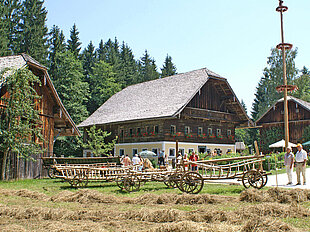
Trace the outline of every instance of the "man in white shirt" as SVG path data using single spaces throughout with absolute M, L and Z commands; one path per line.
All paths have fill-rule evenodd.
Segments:
M 138 165 L 141 161 L 139 157 L 138 157 L 136 153 L 132 159 L 132 164 L 134 165 Z
M 302 172 L 303 180 L 303 184 L 306 185 L 306 169 L 307 153 L 306 151 L 302 149 L 302 145 L 301 144 L 297 144 L 297 147 L 298 151 L 296 152 L 295 159 L 296 167 L 297 181 L 297 185 L 299 185 L 301 184 L 300 175 Z

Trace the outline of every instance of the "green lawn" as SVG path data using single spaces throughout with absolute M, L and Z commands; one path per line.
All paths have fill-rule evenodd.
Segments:
M 69 183 L 61 180 L 55 179 L 33 179 L 29 180 L 5 181 L 0 181 L 0 188 L 11 189 L 26 189 L 36 191 L 49 195 L 53 195 L 63 190 L 76 191 L 77 189 L 71 187 Z M 137 192 L 128 193 L 120 190 L 116 185 L 115 182 L 90 182 L 86 188 L 96 190 L 100 192 L 104 192 L 106 194 L 120 195 L 137 196 L 146 193 L 153 193 L 157 194 L 166 193 L 181 193 L 180 189 L 171 189 L 167 188 L 165 184 L 160 182 L 148 182 L 141 186 L 139 191 Z M 214 184 L 205 183 L 204 187 L 201 193 L 216 194 L 232 196 L 235 195 L 235 196 L 239 195 L 244 188 L 243 186 L 234 185 Z

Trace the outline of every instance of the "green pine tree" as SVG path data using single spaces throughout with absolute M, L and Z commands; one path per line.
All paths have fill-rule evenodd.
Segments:
M 91 91 L 91 95 L 90 99 L 88 103 L 88 109 L 91 115 L 95 110 L 96 110 L 107 100 L 113 95 L 121 90 L 121 85 L 117 82 L 116 81 L 116 75 L 113 71 L 113 66 L 104 62 L 105 61 L 98 61 L 100 62 L 96 63 L 93 69 L 89 79 L 90 81 Z
M 87 47 L 87 48 L 84 49 L 81 55 L 83 65 L 84 73 L 85 76 L 87 81 L 88 81 L 89 77 L 90 76 L 92 72 L 92 68 L 93 68 L 96 62 L 96 55 L 95 48 L 91 40 L 90 42 Z
M 22 22 L 21 27 L 21 31 L 19 35 L 18 42 L 20 43 L 19 52 L 26 53 L 31 56 L 42 64 L 46 64 L 48 52 L 47 37 L 48 39 L 48 30 L 45 24 L 46 21 L 47 11 L 43 5 L 44 1 L 38 0 L 23 0 L 23 6 L 21 14 L 21 18 Z
M 70 31 L 70 39 L 68 39 L 67 44 L 67 49 L 73 53 L 76 57 L 78 57 L 81 49 L 80 46 L 81 46 L 81 42 L 79 40 L 79 34 L 78 30 L 76 26 L 76 24 L 75 23 Z
M 120 57 L 120 62 L 119 69 L 117 73 L 118 79 L 117 77 L 118 82 L 122 85 L 122 88 L 125 88 L 126 86 L 134 84 L 138 77 L 138 68 L 137 63 L 132 52 L 132 51 L 128 45 L 123 42 L 121 46 Z
M 55 58 L 57 53 L 63 53 L 65 50 L 66 46 L 65 42 L 65 38 L 63 32 L 59 27 L 54 25 L 51 30 L 49 34 L 50 37 L 48 41 L 49 45 L 49 54 L 48 58 L 49 68 L 49 72 L 50 76 L 54 79 L 57 66 L 56 68 L 56 65 Z
M 283 96 L 283 93 L 279 93 L 276 91 L 276 87 L 283 84 L 283 69 L 282 54 L 279 50 L 275 48 L 271 50 L 271 56 L 269 57 L 267 62 L 268 66 L 264 69 L 263 76 L 260 80 L 258 86 L 256 90 L 254 102 L 252 106 L 252 110 L 251 115 L 254 120 L 258 119 L 268 108 Z M 297 70 L 295 66 L 295 62 L 294 60 L 297 54 L 297 49 L 286 52 L 287 80 L 288 84 L 292 84 L 297 74 Z
M 139 73 L 139 77 L 137 83 L 139 83 L 147 81 L 154 80 L 159 78 L 159 74 L 157 71 L 157 67 L 153 58 L 151 58 L 146 49 L 145 52 L 145 53 L 141 59 L 138 63 Z
M 14 53 L 18 52 L 18 46 L 17 35 L 20 26 L 21 12 L 22 7 L 21 6 L 20 0 L 0 0 L 0 56 L 3 56 L 10 55 Z
M 163 68 L 161 70 L 161 78 L 168 77 L 166 76 L 171 76 L 177 74 L 175 65 L 173 64 L 171 56 L 169 56 L 168 53 L 165 59 L 165 63 L 164 61 Z
M 83 71 L 81 61 L 75 57 L 75 55 L 69 51 L 66 51 L 62 53 L 58 52 L 55 57 L 55 74 L 53 82 L 61 100 L 75 123 L 80 123 L 89 115 L 86 106 L 88 100 L 89 94 L 89 86 L 87 82 L 83 81 Z

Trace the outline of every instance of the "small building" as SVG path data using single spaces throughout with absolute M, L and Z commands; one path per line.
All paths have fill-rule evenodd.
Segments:
M 132 155 L 145 150 L 149 150 L 157 153 L 162 150 L 171 157 L 174 157 L 176 153 L 176 140 L 179 144 L 179 151 L 182 153 L 189 153 L 193 151 L 204 153 L 216 150 L 221 150 L 223 154 L 229 151 L 235 151 L 235 128 L 238 126 L 248 126 L 251 122 L 226 79 L 215 73 L 205 68 L 151 81 L 129 86 L 114 95 L 109 99 L 88 118 L 78 126 L 85 129 L 89 128 L 94 125 L 112 133 L 113 137 L 118 136 L 118 140 L 114 150 L 115 155 Z M 87 133 L 84 133 L 84 139 L 87 140 Z
M 287 101 L 288 99 L 289 136 L 290 142 L 294 143 L 298 143 L 302 142 L 303 137 L 305 128 L 310 125 L 310 103 L 288 95 Z M 258 128 L 259 128 L 261 136 L 264 138 L 267 132 L 271 130 L 282 132 L 282 137 L 278 138 L 274 141 L 265 141 L 270 143 L 264 145 L 268 145 L 272 143 L 280 140 L 284 138 L 284 98 L 280 99 L 267 110 L 255 123 Z
M 52 82 L 48 74 L 46 67 L 42 65 L 31 57 L 25 54 L 11 56 L 0 57 L 0 71 L 9 68 L 17 69 L 27 67 L 37 76 L 40 78 L 41 86 L 38 85 L 34 86 L 38 95 L 41 97 L 39 104 L 37 104 L 40 117 L 42 121 L 42 133 L 44 140 L 43 142 L 39 142 L 44 150 L 42 157 L 53 156 L 53 146 L 55 137 L 60 136 L 69 136 L 80 135 L 79 131 L 69 114 L 62 103 Z M 32 178 L 42 175 L 42 163 L 39 156 L 37 157 L 33 157 L 37 162 L 25 161 L 16 157 L 12 157 L 10 161 L 12 170 L 14 169 L 14 173 L 8 174 L 13 178 Z M 8 94 L 4 85 L 0 85 L 0 97 L 6 96 Z M 5 107 L 4 103 L 0 101 L 0 107 Z

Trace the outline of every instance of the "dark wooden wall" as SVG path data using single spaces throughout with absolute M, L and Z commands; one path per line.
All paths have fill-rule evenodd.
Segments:
M 227 110 L 226 106 L 223 100 L 222 101 L 222 96 L 218 93 L 214 85 L 216 81 L 217 80 L 210 79 L 193 98 L 189 103 L 187 106 L 189 107 L 219 111 L 226 112 Z
M 283 122 L 284 118 L 284 112 L 283 114 L 284 109 L 283 102 L 279 102 L 281 103 L 276 104 L 274 108 L 270 109 L 265 116 L 263 116 L 259 122 L 256 124 L 260 125 L 265 123 L 278 122 Z M 307 110 L 296 103 L 292 101 L 288 101 L 289 117 L 289 121 L 308 120 L 310 120 L 310 111 Z
M 40 76 L 41 82 L 41 86 L 37 85 L 33 86 L 40 97 L 40 99 L 36 101 L 36 110 L 38 110 L 40 118 L 42 123 L 41 126 L 42 130 L 41 132 L 45 140 L 41 141 L 37 138 L 35 138 L 36 143 L 41 145 L 42 149 L 42 154 L 32 156 L 33 160 L 26 160 L 19 158 L 14 154 L 10 154 L 9 164 L 9 168 L 6 173 L 9 179 L 22 178 L 35 178 L 41 176 L 45 176 L 46 173 L 42 170 L 42 162 L 40 158 L 42 156 L 51 156 L 53 153 L 54 127 L 54 123 L 53 108 L 55 103 L 51 96 L 47 86 L 44 84 L 44 80 L 43 73 L 38 71 L 32 70 L 35 74 Z M 5 97 L 9 94 L 2 90 L 1 95 Z M 3 108 L 3 102 L 0 102 Z M 2 158 L 1 161 L 2 164 Z

